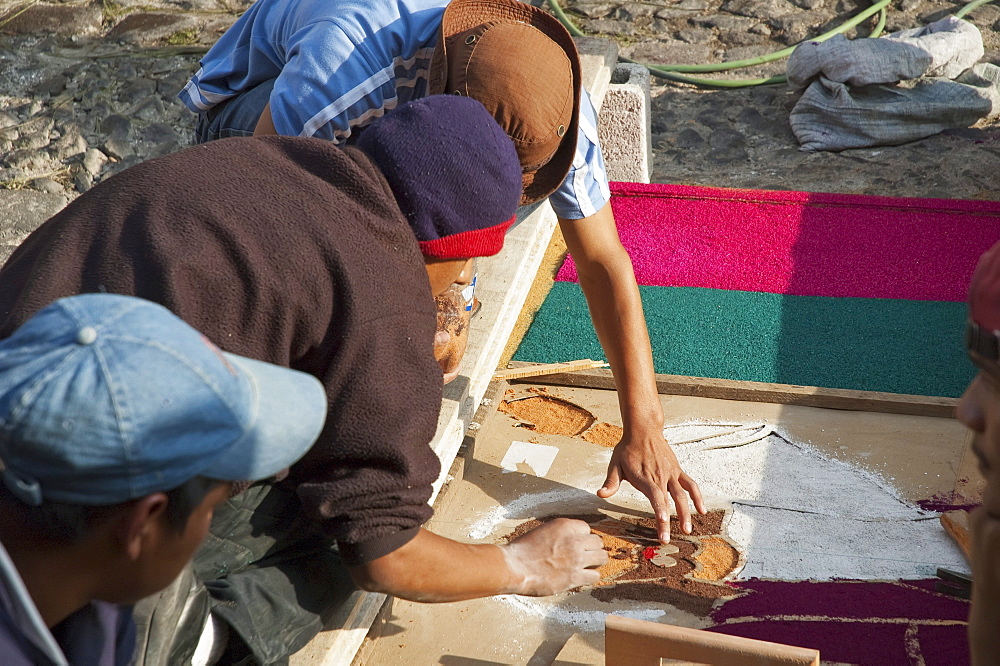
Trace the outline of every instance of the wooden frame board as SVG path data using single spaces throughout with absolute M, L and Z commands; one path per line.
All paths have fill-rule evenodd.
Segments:
M 593 458 L 601 455 L 577 438 L 538 434 L 519 426 L 509 415 L 494 411 L 495 402 L 476 416 L 483 424 L 468 436 L 464 475 L 455 479 L 436 504 L 436 514 L 427 528 L 451 538 L 467 541 L 495 539 L 527 518 L 540 515 L 622 512 L 626 516 L 649 516 L 648 506 L 633 496 L 600 500 L 593 493 L 603 480 L 603 471 Z M 601 605 L 561 595 L 548 606 L 533 605 L 533 601 L 485 599 L 444 605 L 421 605 L 394 599 L 379 636 L 366 643 L 356 664 L 423 663 L 552 663 L 572 636 L 576 655 L 602 653 L 602 622 L 596 626 L 593 613 L 616 611 L 647 613 L 650 604 Z M 896 487 L 901 497 L 911 502 L 927 499 L 952 491 L 966 440 L 964 427 L 953 418 L 858 410 L 828 409 L 793 404 L 662 394 L 661 401 L 668 424 L 696 420 L 734 422 L 764 420 L 778 425 L 793 440 L 806 442 L 828 457 L 876 471 Z M 616 391 L 542 383 L 537 376 L 520 384 L 495 383 L 491 392 L 499 397 L 508 387 L 514 399 L 541 392 L 585 406 L 598 421 L 621 424 Z M 530 473 L 504 472 L 499 464 L 511 442 L 520 439 L 561 448 L 550 474 L 539 477 Z M 669 609 L 656 621 L 696 629 L 708 626 L 708 620 L 679 609 Z M 486 536 L 478 528 L 483 518 L 511 509 Z M 545 505 L 525 508 L 524 498 L 547 497 Z M 604 663 L 573 658 L 571 663 Z M 565 375 L 570 378 L 589 371 Z
M 865 391 L 710 378 L 656 374 L 657 393 L 663 394 L 785 404 L 826 408 L 939 417 L 953 417 L 958 400 L 953 398 Z M 566 373 L 551 374 L 532 379 L 535 383 L 615 390 L 616 386 L 611 371 L 604 369 L 592 369 Z M 529 368 L 537 364 L 511 361 L 508 365 L 512 370 Z
M 605 666 L 660 666 L 663 659 L 720 666 L 820 666 L 820 651 L 728 635 L 711 633 L 700 630 L 666 625 L 610 615 L 606 618 L 605 641 Z

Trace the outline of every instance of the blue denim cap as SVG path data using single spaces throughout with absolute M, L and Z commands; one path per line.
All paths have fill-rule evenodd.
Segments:
M 326 419 L 326 395 L 321 383 L 311 375 L 223 352 L 164 307 L 135 297 L 105 294 L 89 294 L 60 299 L 38 313 L 0 344 L 0 456 L 5 484 L 22 500 L 35 506 L 43 500 L 86 505 L 109 505 L 172 489 L 197 476 L 227 481 L 259 480 L 275 475 L 295 462 L 312 446 Z

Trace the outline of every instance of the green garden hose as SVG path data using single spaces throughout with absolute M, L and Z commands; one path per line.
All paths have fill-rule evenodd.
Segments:
M 960 10 L 953 15 L 958 18 L 962 18 L 975 9 L 982 5 L 992 1 L 993 0 L 974 0 L 966 5 Z
M 788 57 L 801 42 L 778 51 L 753 58 L 727 62 L 690 65 L 643 65 L 652 75 L 673 81 L 701 86 L 735 88 L 784 83 L 788 80 L 785 75 L 778 75 L 766 78 L 748 79 L 714 79 L 688 76 L 684 74 L 719 72 L 759 65 Z M 806 40 L 815 42 L 824 41 L 838 34 L 846 32 L 877 13 L 879 17 L 868 37 L 873 38 L 881 35 L 886 22 L 886 8 L 892 0 L 877 0 L 875 3 L 836 28 L 820 35 Z M 546 0 L 555 16 L 573 36 L 586 36 L 583 32 L 575 25 L 562 9 L 557 0 Z M 973 0 L 953 15 L 960 19 L 978 7 L 993 0 Z M 622 62 L 635 63 L 631 59 L 620 57 Z

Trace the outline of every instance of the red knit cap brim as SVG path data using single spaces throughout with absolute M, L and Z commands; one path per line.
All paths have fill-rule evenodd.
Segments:
M 516 215 L 506 221 L 491 227 L 466 231 L 431 240 L 418 242 L 421 252 L 426 256 L 441 259 L 453 259 L 491 256 L 497 254 L 502 249 L 506 232 L 515 221 Z

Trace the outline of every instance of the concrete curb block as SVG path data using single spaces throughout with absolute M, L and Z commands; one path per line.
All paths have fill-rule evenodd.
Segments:
M 627 63 L 617 64 L 612 73 L 611 84 L 605 96 L 598 118 L 598 133 L 609 180 L 616 181 L 649 183 L 652 164 L 650 74 L 642 65 Z

